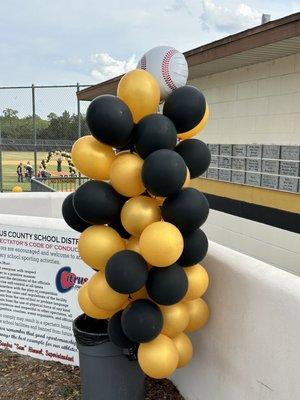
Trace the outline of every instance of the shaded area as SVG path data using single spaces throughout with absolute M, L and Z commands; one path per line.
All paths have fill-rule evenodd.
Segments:
M 300 233 L 300 214 L 295 213 L 255 204 L 227 198 L 205 193 L 211 209 L 223 212 L 243 218 L 262 223 L 296 233 Z
M 23 356 L 6 350 L 0 352 L 0 400 L 63 400 L 80 400 L 80 382 L 79 367 L 67 366 L 57 362 L 51 362 L 38 360 L 27 356 Z M 146 384 L 146 395 L 145 400 L 184 400 L 174 385 L 168 379 L 160 380 L 147 379 Z

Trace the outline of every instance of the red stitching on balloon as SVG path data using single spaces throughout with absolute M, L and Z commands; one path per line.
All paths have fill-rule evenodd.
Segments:
M 146 70 L 146 59 L 145 54 L 141 59 L 141 69 Z
M 170 61 L 174 54 L 176 54 L 178 51 L 174 49 L 170 49 L 165 55 L 162 62 L 162 75 L 164 79 L 167 86 L 172 90 L 178 89 L 175 83 L 173 81 L 170 75 L 169 68 Z

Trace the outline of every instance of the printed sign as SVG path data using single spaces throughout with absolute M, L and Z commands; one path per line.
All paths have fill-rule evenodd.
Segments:
M 27 355 L 46 360 L 52 360 L 74 365 L 78 365 L 78 355 L 72 331 L 72 322 L 75 317 L 82 313 L 77 302 L 77 291 L 89 278 L 94 272 L 81 261 L 77 252 L 78 233 L 70 231 L 50 230 L 33 228 L 5 226 L 0 224 L 0 348 L 6 348 Z

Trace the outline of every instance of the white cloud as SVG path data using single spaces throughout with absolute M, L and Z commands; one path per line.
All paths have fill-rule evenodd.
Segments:
M 200 21 L 204 29 L 211 30 L 215 30 L 222 31 L 226 32 L 234 30 L 236 31 L 254 26 L 260 23 L 261 13 L 255 9 L 243 3 L 237 5 L 233 3 L 231 7 L 220 4 L 216 4 L 213 0 L 202 0 L 203 11 L 200 17 Z
M 171 5 L 167 5 L 164 7 L 164 11 L 168 12 L 172 12 L 181 10 L 182 9 L 187 9 L 187 8 L 186 4 L 184 0 L 174 0 Z
M 91 60 L 95 65 L 91 72 L 91 76 L 99 81 L 101 81 L 112 78 L 127 72 L 135 68 L 137 64 L 136 56 L 132 55 L 129 59 L 125 60 L 121 60 L 115 59 L 107 53 L 98 53 L 92 55 Z
M 84 64 L 84 60 L 80 57 L 70 57 L 66 59 L 53 60 L 55 61 L 53 63 L 56 65 L 62 65 L 74 67 L 78 66 L 79 67 Z

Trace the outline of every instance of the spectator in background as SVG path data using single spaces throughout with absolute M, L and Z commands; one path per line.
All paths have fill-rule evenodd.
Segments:
M 18 177 L 17 181 L 19 182 L 23 182 L 23 165 L 21 161 L 17 167 L 17 179 Z
M 26 168 L 26 176 L 29 181 L 31 180 L 33 172 L 33 169 L 29 161 L 28 161 L 25 170 Z
M 62 159 L 59 157 L 57 160 L 57 172 L 61 172 L 62 170 Z
M 44 176 L 44 172 L 45 172 L 43 167 L 41 166 L 39 169 L 38 174 L 38 178 L 43 178 Z

